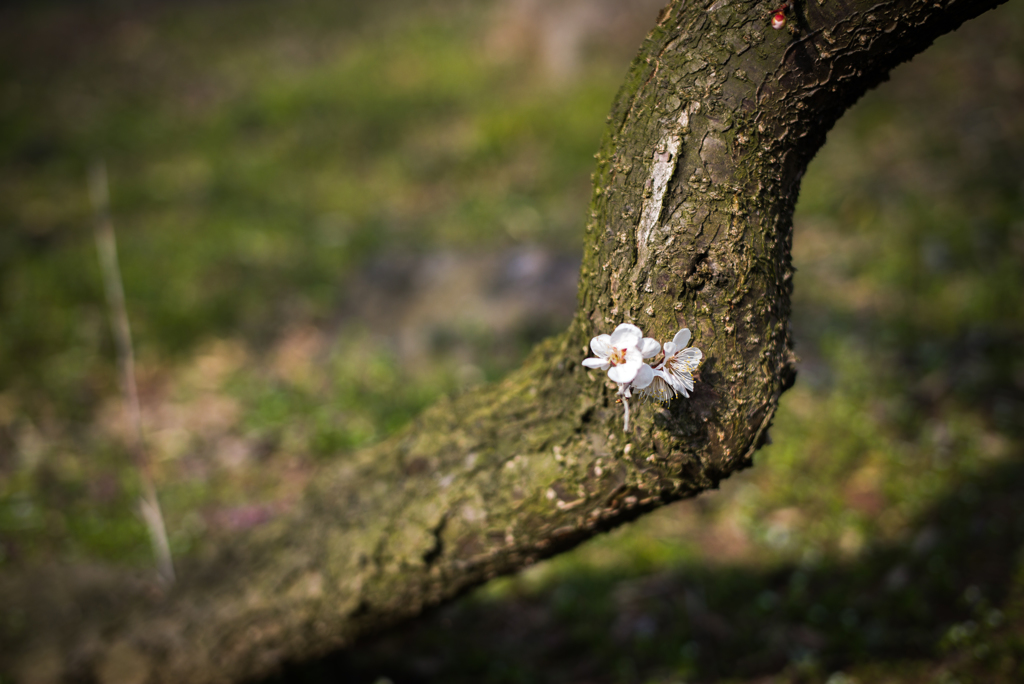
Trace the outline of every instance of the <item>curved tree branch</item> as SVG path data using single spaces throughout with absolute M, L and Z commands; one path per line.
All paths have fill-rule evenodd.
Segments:
M 752 452 L 764 441 L 781 394 L 795 378 L 789 336 L 792 215 L 803 172 L 839 115 L 894 68 L 964 21 L 999 4 L 1002 0 L 796 0 L 787 8 L 787 28 L 771 29 L 774 4 L 739 0 L 675 1 L 663 10 L 616 99 L 599 153 L 586 234 L 577 316 L 565 333 L 540 345 L 519 370 L 500 384 L 437 404 L 395 438 L 332 464 L 318 477 L 296 513 L 227 542 L 216 555 L 183 565 L 181 582 L 164 595 L 145 582 L 120 577 L 66 584 L 58 597 L 44 596 L 45 577 L 5 587 L 3 603 L 20 607 L 26 628 L 4 642 L 5 666 L 13 672 L 49 672 L 108 682 L 221 682 L 261 675 L 284 660 L 311 657 L 409 617 L 502 573 L 509 573 L 673 500 L 695 495 L 750 464 Z M 581 367 L 590 337 L 632 321 L 649 335 L 668 340 L 679 327 L 689 327 L 706 357 L 694 395 L 664 408 L 635 406 L 633 433 L 622 433 L 621 409 L 605 376 Z

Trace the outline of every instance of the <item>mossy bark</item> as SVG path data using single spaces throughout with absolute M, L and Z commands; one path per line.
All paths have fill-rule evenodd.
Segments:
M 775 3 L 714 0 L 700 3 L 673 2 L 662 11 L 614 104 L 599 154 L 588 218 L 577 315 L 565 334 L 542 343 L 520 369 L 500 384 L 435 405 L 396 438 L 331 464 L 311 486 L 299 511 L 225 543 L 213 557 L 192 560 L 180 568 L 181 581 L 169 591 L 112 572 L 78 573 L 55 594 L 47 578 L 7 582 L 0 597 L 17 627 L 5 630 L 3 665 L 18 681 L 45 681 L 66 677 L 104 682 L 227 682 L 265 674 L 284 660 L 311 657 L 413 616 L 499 574 L 509 573 L 671 501 L 697 494 L 750 463 L 752 452 L 764 441 L 781 394 L 795 378 L 789 335 L 792 215 L 803 171 L 835 120 L 865 91 L 936 38 L 1000 1 L 804 0 L 789 3 L 786 28 L 770 28 Z M 661 341 L 687 326 L 706 357 L 693 396 L 667 406 L 633 405 L 632 433 L 622 432 L 622 408 L 605 374 L 582 367 L 589 339 L 630 321 Z

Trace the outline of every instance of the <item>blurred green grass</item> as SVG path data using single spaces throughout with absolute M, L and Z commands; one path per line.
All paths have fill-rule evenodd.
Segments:
M 139 522 L 124 515 L 135 495 L 124 446 L 96 425 L 98 413 L 116 413 L 116 378 L 83 178 L 91 159 L 104 157 L 110 170 L 113 210 L 144 392 L 195 397 L 220 389 L 244 404 L 243 438 L 308 465 L 318 456 L 358 446 L 392 431 L 440 394 L 457 390 L 458 359 L 449 358 L 410 368 L 392 349 L 376 348 L 347 324 L 338 344 L 319 351 L 326 382 L 298 385 L 235 366 L 220 388 L 177 386 L 182 369 L 226 339 L 238 342 L 258 367 L 290 332 L 312 328 L 334 334 L 364 264 L 394 253 L 429 254 L 441 249 L 505 250 L 524 243 L 555 251 L 577 250 L 579 217 L 588 195 L 591 157 L 626 54 L 596 60 L 569 86 L 548 85 L 525 58 L 490 59 L 487 42 L 494 23 L 491 7 L 449 3 L 333 3 L 311 0 L 280 7 L 274 2 L 149 4 L 132 9 L 113 3 L 10 8 L 0 29 L 0 189 L 0 380 L 4 438 L 0 439 L 5 546 L 0 558 L 55 552 L 67 543 L 87 554 L 142 560 L 146 551 Z M 243 501 L 273 494 L 218 482 L 220 472 L 189 477 L 177 456 L 205 448 L 195 436 L 190 443 L 156 455 L 168 464 L 163 494 L 174 520 L 198 501 Z M 90 489 L 115 489 L 109 536 L 131 543 L 116 545 L 68 529 L 67 521 L 96 506 Z M 493 377 L 514 365 L 529 341 L 558 329 L 547 323 L 512 345 L 513 357 L 487 354 L 487 334 L 469 340 L 486 375 Z M 40 506 L 42 480 L 59 482 L 61 507 Z
M 115 373 L 85 191 L 85 168 L 96 155 L 106 158 L 150 438 L 175 552 L 187 553 L 214 531 L 254 525 L 293 501 L 318 463 L 387 435 L 438 396 L 507 371 L 536 336 L 559 329 L 557 320 L 514 333 L 512 343 L 478 323 L 443 324 L 417 352 L 379 342 L 372 325 L 346 316 L 369 264 L 446 250 L 506 252 L 530 244 L 556 253 L 577 251 L 593 158 L 607 109 L 635 44 L 591 47 L 574 79 L 552 80 L 526 49 L 500 59 L 492 56 L 497 15 L 490 4 L 243 2 L 5 8 L 0 35 L 0 571 L 61 558 L 148 564 L 146 535 L 133 510 L 137 490 L 122 435 Z M 505 682 L 1014 682 L 1024 678 L 1024 354 L 1024 9 L 1017 1 L 941 40 L 841 120 L 806 175 L 796 218 L 794 330 L 801 361 L 797 386 L 784 397 L 769 446 L 755 457 L 756 466 L 696 501 L 678 504 L 511 579 L 502 580 L 398 633 L 282 674 L 284 681 Z M 413 327 L 425 319 L 397 309 L 411 294 L 399 287 L 394 317 Z
M 4 192 L 4 318 L 0 378 L 22 395 L 79 385 L 102 359 L 81 350 L 96 349 L 103 330 L 82 174 L 91 157 L 104 156 L 109 164 L 126 287 L 140 352 L 162 357 L 187 352 L 205 337 L 231 335 L 264 344 L 292 319 L 325 322 L 338 304 L 339 276 L 370 254 L 399 245 L 414 251 L 455 244 L 507 243 L 506 220 L 522 206 L 538 212 L 544 235 L 526 236 L 553 245 L 576 244 L 577 205 L 587 192 L 586 171 L 614 77 L 601 68 L 571 88 L 537 91 L 521 71 L 481 59 L 482 10 L 435 11 L 392 3 L 359 22 L 360 3 L 306 3 L 279 14 L 306 19 L 279 26 L 272 4 L 157 6 L 150 15 L 120 19 L 115 11 L 95 38 L 71 35 L 56 55 L 44 51 L 58 30 L 46 23 L 80 19 L 70 7 L 15 17 L 43 35 L 18 36 L 18 20 L 8 25 L 3 126 Z M 41 359 L 73 353 L 59 368 Z

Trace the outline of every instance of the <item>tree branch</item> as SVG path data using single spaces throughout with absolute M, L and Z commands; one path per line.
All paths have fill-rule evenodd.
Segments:
M 58 600 L 42 598 L 41 581 L 16 583 L 2 590 L 3 604 L 21 606 L 27 624 L 22 636 L 4 643 L 5 666 L 14 670 L 51 659 L 57 672 L 104 681 L 217 682 L 262 675 L 286 659 L 311 657 L 412 616 L 491 578 L 551 555 L 673 500 L 695 495 L 749 464 L 753 452 L 765 439 L 781 394 L 795 379 L 789 335 L 792 217 L 802 174 L 836 119 L 862 94 L 939 36 L 1001 1 L 832 0 L 789 3 L 786 29 L 771 29 L 774 4 L 725 0 L 698 4 L 677 1 L 666 7 L 639 53 L 614 104 L 599 153 L 587 225 L 577 313 L 567 332 L 540 345 L 519 370 L 499 384 L 435 405 L 395 438 L 332 464 L 317 478 L 297 512 L 225 543 L 216 555 L 182 564 L 179 584 L 163 593 L 147 583 L 119 576 L 67 585 Z M 676 399 L 668 408 L 634 405 L 631 433 L 624 433 L 613 384 L 580 366 L 590 337 L 631 321 L 661 340 L 688 326 L 706 357 L 692 399 Z M 53 618 L 71 615 L 55 629 Z

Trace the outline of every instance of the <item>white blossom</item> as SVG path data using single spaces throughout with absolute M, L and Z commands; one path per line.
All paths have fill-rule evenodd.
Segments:
M 694 388 L 693 372 L 697 369 L 702 359 L 702 352 L 694 347 L 687 347 L 691 337 L 690 331 L 686 327 L 677 332 L 672 341 L 664 343 L 664 358 L 662 362 L 652 370 L 652 381 L 642 390 L 641 395 L 659 402 L 668 402 L 678 394 L 689 397 Z
M 639 391 L 641 395 L 659 402 L 668 402 L 678 394 L 688 397 L 694 386 L 692 374 L 698 367 L 702 358 L 701 350 L 687 347 L 690 339 L 690 331 L 684 328 L 677 333 L 671 342 L 662 345 L 652 338 L 643 337 L 642 331 L 635 325 L 625 323 L 620 325 L 610 334 L 601 334 L 591 340 L 590 346 L 595 356 L 587 358 L 582 362 L 585 367 L 607 371 L 609 378 L 617 384 L 619 397 L 624 409 L 624 431 L 629 432 L 629 403 L 633 390 Z M 655 367 L 645 363 L 644 359 L 651 359 L 664 352 L 664 357 L 661 363 Z
M 620 324 L 611 335 L 604 334 L 592 338 L 590 346 L 595 356 L 584 360 L 583 365 L 589 368 L 607 370 L 609 378 L 616 383 L 629 385 L 636 377 L 643 365 L 643 359 L 655 356 L 660 350 L 660 345 L 652 338 L 644 338 L 640 329 L 633 324 Z
M 643 359 L 656 357 L 660 352 L 662 347 L 655 339 L 643 337 L 642 331 L 635 325 L 625 323 L 618 326 L 611 335 L 606 334 L 598 335 L 591 340 L 590 346 L 595 356 L 583 360 L 583 365 L 589 368 L 607 370 L 609 378 L 618 384 L 618 393 L 624 409 L 624 432 L 629 432 L 629 399 L 632 395 L 632 388 L 643 389 L 649 385 L 653 377 L 653 371 L 649 365 L 643 363 Z

